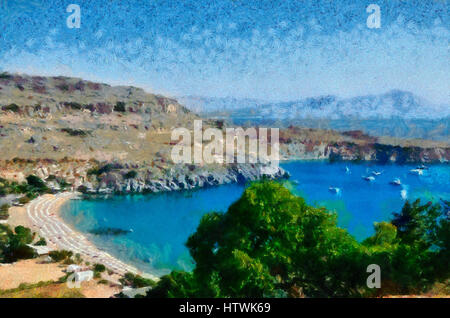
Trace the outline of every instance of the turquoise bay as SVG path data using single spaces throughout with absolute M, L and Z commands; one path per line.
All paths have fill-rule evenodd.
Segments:
M 189 235 L 195 232 L 201 218 L 206 213 L 212 211 L 226 211 L 229 205 L 240 197 L 246 186 L 234 184 L 192 191 L 141 195 L 125 195 L 102 198 L 69 201 L 62 209 L 62 218 L 85 235 L 100 248 L 146 272 L 162 275 L 173 269 L 191 270 L 194 266 L 187 249 L 184 245 Z M 305 198 L 308 203 L 317 206 L 323 206 L 337 213 L 339 226 L 346 229 L 360 241 L 373 233 L 373 223 L 389 219 L 392 212 L 400 210 L 406 199 L 412 200 L 419 198 L 426 202 L 431 201 L 450 200 L 450 165 L 433 165 L 420 176 L 410 172 L 416 165 L 376 165 L 367 163 L 357 164 L 314 161 L 285 162 L 282 166 L 291 173 L 290 182 L 285 185 L 293 192 Z M 122 235 L 96 235 L 89 233 L 94 229 L 121 229 L 129 232 Z M 402 184 L 396 186 L 389 183 L 396 178 L 400 178 Z M 373 175 L 374 181 L 367 181 L 362 178 Z M 333 192 L 330 187 L 340 189 Z

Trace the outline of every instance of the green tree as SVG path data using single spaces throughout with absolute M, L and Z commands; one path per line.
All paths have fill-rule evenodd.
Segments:
M 42 193 L 43 192 L 47 191 L 48 189 L 44 181 L 38 177 L 34 175 L 30 175 L 26 177 L 26 179 L 29 186 L 30 186 L 38 192 Z
M 181 271 L 173 271 L 169 274 L 164 276 L 160 279 L 155 287 L 148 291 L 147 297 L 152 298 L 173 298 L 196 297 L 199 288 L 196 288 L 192 273 L 189 273 Z
M 448 219 L 439 206 L 429 204 L 421 205 L 418 200 L 412 204 L 406 203 L 401 212 L 394 214 L 392 222 L 375 223 L 375 234 L 360 243 L 337 225 L 336 215 L 324 209 L 308 206 L 303 199 L 292 194 L 280 184 L 272 181 L 263 181 L 252 185 L 245 190 L 241 198 L 230 206 L 226 213 L 214 212 L 204 215 L 195 233 L 190 236 L 186 244 L 196 265 L 192 273 L 174 271 L 163 277 L 146 296 L 151 297 L 295 297 L 303 296 L 320 297 L 370 296 L 375 294 L 423 292 L 436 281 L 448 279 L 449 248 L 450 228 Z M 366 285 L 368 264 L 378 264 L 382 270 L 382 290 L 369 290 Z
M 375 223 L 374 226 L 375 230 L 375 234 L 364 241 L 363 240 L 363 245 L 372 246 L 392 244 L 396 242 L 397 236 L 397 230 L 396 226 L 388 222 L 381 222 L 379 223 Z
M 170 296 L 182 291 L 189 292 L 184 296 L 193 297 L 255 297 L 298 296 L 305 294 L 309 296 L 341 296 L 358 295 L 358 290 L 365 282 L 365 266 L 359 251 L 359 245 L 347 232 L 336 226 L 336 215 L 321 209 L 308 206 L 302 198 L 293 195 L 281 185 L 275 182 L 264 181 L 250 186 L 238 201 L 231 205 L 227 213 L 210 213 L 203 217 L 197 230 L 187 241 L 187 245 L 196 264 L 192 276 L 185 274 L 182 281 L 171 275 L 157 284 L 160 290 L 163 286 L 170 289 L 163 294 Z M 180 287 L 185 280 L 189 288 Z
M 10 263 L 16 261 L 20 259 L 26 259 L 35 257 L 36 255 L 33 249 L 26 245 L 31 243 L 34 237 L 30 229 L 21 226 L 15 227 L 14 232 L 8 227 L 10 226 L 0 225 L 0 262 Z
M 418 199 L 412 204 L 406 202 L 400 213 L 394 213 L 391 223 L 383 222 L 375 224 L 375 234 L 363 242 L 363 246 L 368 247 L 365 251 L 372 262 L 379 265 L 382 269 L 383 282 L 382 293 L 388 293 L 393 294 L 398 293 L 403 294 L 424 292 L 435 282 L 450 277 L 448 267 L 449 259 L 448 252 L 449 236 L 445 234 L 448 226 L 448 218 L 444 217 L 441 205 L 428 203 L 422 206 Z
M 421 206 L 419 198 L 412 205 L 408 200 L 403 207 L 400 213 L 393 213 L 393 220 L 390 222 L 397 228 L 399 240 L 406 244 L 417 244 L 426 249 L 435 243 L 436 236 L 438 228 L 438 219 L 442 214 L 442 207 L 438 204 L 431 204 L 431 202 Z

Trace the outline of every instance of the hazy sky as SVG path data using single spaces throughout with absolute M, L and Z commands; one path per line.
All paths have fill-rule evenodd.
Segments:
M 444 0 L 424 1 L 360 1 L 244 0 L 226 1 L 200 0 L 86 1 L 72 0 L 66 1 L 0 0 L 0 69 L 5 71 L 47 75 L 61 75 L 74 76 L 116 84 L 130 84 L 142 87 L 150 91 L 174 96 L 187 95 L 247 97 L 270 100 L 290 100 L 317 95 L 332 94 L 344 97 L 383 92 L 393 89 L 408 90 L 435 103 L 450 104 L 449 2 Z M 381 7 L 381 29 L 369 29 L 366 24 L 367 16 L 366 8 L 371 2 Z M 66 24 L 68 5 L 74 3 L 81 7 L 81 28 L 69 29 Z

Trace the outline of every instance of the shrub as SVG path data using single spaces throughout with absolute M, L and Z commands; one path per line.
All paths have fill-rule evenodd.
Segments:
M 60 250 L 58 251 L 51 251 L 49 254 L 53 261 L 58 262 L 65 260 L 69 258 L 73 255 L 73 252 L 71 251 L 64 250 Z
M 131 179 L 135 178 L 138 174 L 136 171 L 132 170 L 128 171 L 124 176 L 125 179 Z
M 88 170 L 87 173 L 89 175 L 96 175 L 98 176 L 102 174 L 102 173 L 106 173 L 111 171 L 114 169 L 114 165 L 112 164 L 105 164 L 104 166 L 100 167 L 95 167 Z
M 74 258 L 74 262 L 77 264 L 81 264 L 83 260 L 82 259 L 80 254 L 78 253 L 76 253 Z
M 20 198 L 19 197 L 18 202 L 21 204 L 26 204 L 30 202 L 31 200 L 28 196 L 24 196 Z
M 139 275 L 135 275 L 132 273 L 127 272 L 119 281 L 120 283 L 126 286 L 130 286 L 134 288 L 140 288 L 144 287 L 153 286 L 152 287 L 156 285 L 156 282 L 150 279 L 145 278 Z
M 46 181 L 54 181 L 58 178 L 54 175 L 49 175 L 46 179 Z
M 3 220 L 8 219 L 9 215 L 8 211 L 9 211 L 10 206 L 7 204 L 3 204 L 0 208 L 0 220 Z
M 38 246 L 46 246 L 47 244 L 46 240 L 44 240 L 46 239 L 42 237 L 33 245 Z
M 38 189 L 47 189 L 47 187 L 44 181 L 38 177 L 34 175 L 30 175 L 26 177 L 26 178 L 28 185 Z
M 6 72 L 1 72 L 0 75 L 0 79 L 11 79 L 12 77 L 12 75 L 11 75 Z
M 87 172 L 88 177 L 89 176 L 94 175 L 99 175 L 99 168 L 95 167 L 92 167 L 94 168 L 90 168 Z
M 125 107 L 125 103 L 120 101 L 119 102 L 118 101 L 114 107 L 114 111 L 120 112 L 124 112 L 126 111 Z
M 14 104 L 7 105 L 2 107 L 2 110 L 7 111 L 11 111 L 16 113 L 20 111 L 20 107 L 16 104 L 12 103 Z
M 79 129 L 66 128 L 62 128 L 61 131 L 64 132 L 65 132 L 71 136 L 79 136 L 83 137 L 87 135 L 88 135 L 89 132 Z
M 94 272 L 98 272 L 100 273 L 105 271 L 106 269 L 106 267 L 102 264 L 94 264 L 93 268 Z
M 79 110 L 80 110 L 84 107 L 80 104 L 75 102 L 67 102 L 66 101 L 65 106 L 72 108 L 70 109 Z

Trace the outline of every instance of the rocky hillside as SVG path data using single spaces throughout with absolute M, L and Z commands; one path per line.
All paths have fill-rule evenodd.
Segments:
M 385 137 L 377 137 L 369 136 L 360 131 L 347 131 L 340 133 L 330 130 L 323 130 L 306 128 L 290 127 L 281 131 L 280 136 L 280 148 L 282 156 L 286 159 L 318 159 L 334 161 L 371 161 L 383 164 L 394 163 L 402 164 L 407 163 L 447 163 L 450 159 L 450 147 L 447 143 L 423 140 L 407 140 Z
M 176 165 L 171 161 L 170 152 L 174 143 L 170 140 L 172 130 L 177 127 L 193 128 L 193 120 L 200 118 L 182 106 L 176 100 L 148 93 L 139 88 L 128 86 L 115 87 L 105 84 L 91 82 L 76 78 L 28 76 L 2 73 L 0 77 L 0 177 L 22 182 L 28 174 L 36 174 L 43 179 L 51 178 L 52 185 L 59 187 L 56 181 L 62 178 L 77 188 L 81 186 L 88 191 L 162 191 L 259 179 L 263 173 L 260 165 Z M 214 126 L 222 127 L 220 122 L 204 120 L 204 128 Z M 285 173 L 280 169 L 270 177 L 281 177 Z
M 0 77 L 0 178 L 23 182 L 28 175 L 34 174 L 45 180 L 51 188 L 58 189 L 64 186 L 93 193 L 128 192 L 154 192 L 196 188 L 234 182 L 244 182 L 258 179 L 265 175 L 271 178 L 281 178 L 289 176 L 280 168 L 269 172 L 260 164 L 173 164 L 170 153 L 175 142 L 171 140 L 171 131 L 178 126 L 193 130 L 193 121 L 200 118 L 173 99 L 148 93 L 139 88 L 123 86 L 115 87 L 68 77 L 40 77 L 2 73 Z M 450 149 L 446 143 L 415 140 L 408 141 L 368 136 L 358 131 L 340 133 L 332 130 L 308 129 L 293 127 L 280 130 L 280 151 L 283 159 L 370 160 L 380 162 L 447 162 L 450 158 Z M 215 120 L 203 120 L 203 129 L 214 127 L 224 130 L 228 123 Z

